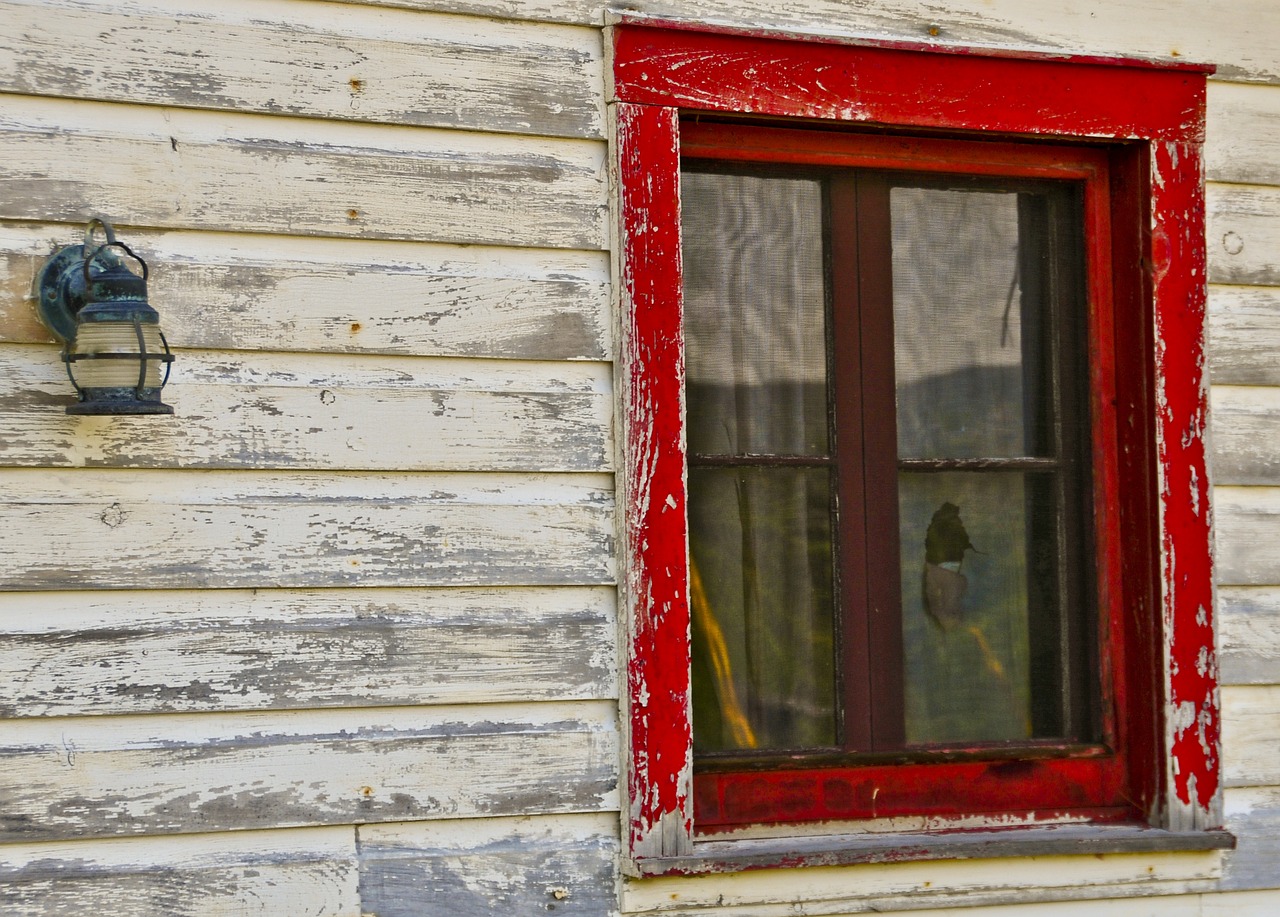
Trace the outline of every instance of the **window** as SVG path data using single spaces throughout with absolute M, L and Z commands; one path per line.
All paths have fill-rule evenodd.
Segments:
M 1203 847 L 1225 842 L 1202 832 L 1217 825 L 1217 750 L 1211 586 L 1202 429 L 1203 213 L 1199 153 L 1204 81 L 1202 70 L 811 43 L 624 24 L 613 31 L 617 171 L 622 218 L 625 600 L 631 624 L 629 679 L 631 858 L 638 873 L 710 869 L 699 844 L 747 827 L 820 823 L 835 831 L 1078 822 L 1117 827 L 1099 849 L 1141 842 Z
M 1104 760 L 1115 739 L 1105 734 L 1099 699 L 1118 693 L 1100 680 L 1096 591 L 1089 575 L 1111 556 L 1093 535 L 1091 470 L 1090 385 L 1085 322 L 1089 301 L 1109 304 L 1107 277 L 1099 270 L 1089 297 L 1082 243 L 1086 235 L 1108 239 L 1106 156 L 1097 151 L 804 135 L 795 131 L 689 124 L 682 129 L 682 232 L 695 809 L 699 827 L 807 817 L 866 817 L 966 810 L 975 791 L 925 801 L 917 773 L 906 789 L 882 779 L 875 800 L 858 800 L 862 765 L 1038 756 Z M 1119 805 L 1108 761 L 1090 781 L 1096 806 Z M 1108 411 L 1099 409 L 1098 457 L 1115 466 Z M 1095 374 L 1099 405 L 1109 402 L 1113 381 L 1105 364 Z M 788 795 L 780 800 L 763 768 L 780 774 Z M 1079 798 L 1042 798 L 1041 805 L 1078 806 Z M 812 785 L 796 796 L 808 768 Z

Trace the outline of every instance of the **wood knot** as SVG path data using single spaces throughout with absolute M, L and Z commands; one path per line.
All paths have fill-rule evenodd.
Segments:
M 118 527 L 127 520 L 129 513 L 125 511 L 119 503 L 114 503 L 110 507 L 103 511 L 100 517 L 101 522 L 111 528 Z

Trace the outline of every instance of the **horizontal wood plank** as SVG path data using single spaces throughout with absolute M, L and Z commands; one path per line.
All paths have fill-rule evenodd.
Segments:
M 0 590 L 187 588 L 480 585 L 594 585 L 614 582 L 612 497 L 607 476 L 300 474 L 81 470 L 60 472 L 0 469 Z
M 1280 587 L 1252 587 L 1231 586 L 1219 588 L 1219 626 L 1218 633 L 1221 679 L 1224 684 L 1250 684 L 1261 685 L 1280 684 Z
M 1217 384 L 1262 385 L 1280 385 L 1280 362 L 1274 358 L 1280 350 L 1280 287 L 1241 287 L 1210 285 L 1208 299 L 1208 359 L 1212 381 Z
M 1228 485 L 1280 485 L 1280 387 L 1213 385 L 1210 392 L 1212 457 L 1210 470 L 1214 483 Z
M 596 30 L 293 0 L 226 0 L 213 6 L 195 0 L 167 0 L 157 7 L 132 7 L 122 19 L 119 5 L 97 0 L 4 0 L 0 9 L 6 28 L 0 36 L 0 90 L 15 93 L 389 123 L 575 137 L 603 138 L 601 42 Z
M 543 360 L 610 358 L 608 262 L 604 253 L 218 233 L 127 231 L 121 235 L 150 265 L 149 295 L 173 347 L 184 348 L 486 357 Z M 63 246 L 81 243 L 84 225 L 0 224 L 0 342 L 54 342 L 40 321 L 31 298 L 33 283 L 46 259 Z
M 9 840 L 59 840 L 79 837 L 222 831 L 233 829 L 350 824 L 466 817 L 617 811 L 617 749 L 614 704 L 607 702 L 431 708 L 395 708 L 241 714 L 7 720 L 0 727 L 0 825 Z
M 275 917 L 305 913 L 317 917 L 361 917 L 354 828 L 340 827 L 141 838 L 0 845 L 0 911 L 10 916 L 69 917 L 96 913 L 118 917 Z
M 76 593 L 0 593 L 0 717 L 318 708 L 323 707 L 480 703 L 610 698 L 616 696 L 613 593 L 609 588 L 544 588 L 536 589 L 237 590 Z
M 391 357 L 186 351 L 178 354 L 163 398 L 176 409 L 174 418 L 69 416 L 61 409 L 77 400 L 56 347 L 0 344 L 0 426 L 7 432 L 0 453 L 0 465 L 81 467 L 90 466 L 166 468 L 262 468 L 312 470 L 606 471 L 612 463 L 611 369 L 603 363 L 484 361 Z
M 762 870 L 722 875 L 624 880 L 621 908 L 624 914 L 658 913 L 668 915 L 714 914 L 718 917 L 784 917 L 795 912 L 799 901 L 804 915 L 833 915 L 909 911 L 928 908 L 955 908 L 958 912 L 1005 904 L 1187 893 L 1209 890 L 1220 869 L 1221 853 L 1139 854 L 937 861 L 881 865 L 853 868 L 829 867 L 783 870 Z
M 1231 890 L 1280 887 L 1280 875 L 1277 871 L 1277 865 L 1280 861 L 1280 787 L 1252 787 L 1248 788 L 1228 788 L 1224 795 L 1224 811 L 1227 829 L 1237 836 L 1237 848 L 1226 856 L 1221 888 Z M 1262 911 L 1260 917 L 1268 917 L 1279 911 Z
M 1096 0 L 1066 6 L 1011 0 L 954 0 L 943 7 L 920 0 L 879 0 L 874 4 L 852 4 L 835 0 L 740 0 L 730 7 L 707 0 L 630 0 L 625 9 L 641 15 L 721 25 L 741 29 L 770 29 L 812 34 L 900 40 L 967 48 L 975 46 L 1215 62 L 1221 79 L 1280 83 L 1280 54 L 1268 37 L 1280 30 L 1280 15 L 1270 0 L 1246 0 L 1215 16 L 1196 0 L 1137 0 L 1123 5 Z M 372 5 L 472 13 L 485 16 L 579 23 L 599 23 L 605 5 L 595 0 L 353 0 Z
M 1220 893 L 1202 896 L 1200 901 L 1202 909 L 1200 917 L 1272 917 L 1280 912 L 1280 888 L 1275 887 L 1278 881 L 1273 871 L 1269 869 L 1270 883 L 1267 887 L 1257 890 Z
M 1280 686 L 1224 686 L 1222 690 L 1223 752 L 1223 784 L 1230 787 L 1280 785 L 1280 758 L 1276 754 L 1276 736 L 1280 735 Z
M 420 128 L 392 127 L 4 95 L 0 100 L 0 217 L 10 220 L 81 222 L 98 212 L 120 225 L 583 249 L 604 249 L 606 204 L 602 141 L 556 140 Z
M 1236 585 L 1263 586 L 1280 584 L 1280 555 L 1274 548 L 1280 541 L 1280 489 L 1265 487 L 1217 486 L 1213 490 L 1215 534 L 1215 576 L 1218 587 Z
M 1273 185 L 1280 184 L 1280 87 L 1211 81 L 1208 86 L 1206 117 L 1205 168 L 1210 181 Z
M 577 917 L 595 917 L 616 912 L 615 869 L 618 854 L 617 819 L 606 816 L 580 815 L 518 819 L 502 818 L 466 821 L 360 826 L 360 898 L 365 911 L 378 917 L 419 917 L 427 912 L 456 917 L 487 917 L 494 914 L 518 915 L 544 913 Z M 430 905 L 424 909 L 424 894 L 428 889 Z
M 1210 184 L 1206 187 L 1208 276 L 1209 282 L 1218 283 L 1272 286 L 1280 285 L 1280 188 L 1257 185 Z

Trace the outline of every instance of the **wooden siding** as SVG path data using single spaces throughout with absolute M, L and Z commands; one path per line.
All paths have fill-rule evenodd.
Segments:
M 619 862 L 614 355 L 601 27 L 609 14 L 600 0 L 129 0 L 0 0 L 0 467 L 0 913 L 22 915 L 414 917 L 423 914 L 836 915 L 891 910 L 928 917 L 963 911 L 990 917 L 1269 917 L 1280 912 L 1280 554 L 1280 360 L 1280 5 L 1254 0 L 1208 9 L 1198 0 L 1060 3 L 996 0 L 843 2 L 839 0 L 633 0 L 642 15 L 816 34 L 1009 49 L 1215 61 L 1206 144 L 1212 395 L 1227 823 L 1241 841 L 1234 853 L 1048 858 L 764 872 L 695 880 L 621 881 Z M 174 420 L 67 418 L 70 387 L 28 295 L 32 277 L 49 252 L 78 239 L 89 214 L 105 213 L 153 267 L 152 295 L 179 356 L 167 397 L 179 410 Z
M 613 594 L 610 588 L 350 589 L 0 593 L 0 716 L 13 718 L 385 705 L 390 706 L 579 700 L 615 697 Z
M 174 347 L 214 350 L 256 350 L 276 352 L 424 355 L 539 360 L 606 360 L 610 358 L 608 263 L 605 253 L 557 250 L 229 233 L 131 231 L 130 242 L 158 267 L 149 286 L 151 300 L 163 313 L 165 331 Z M 0 223 L 0 342 L 53 343 L 53 337 L 39 322 L 29 300 L 34 277 L 48 255 L 64 245 L 79 243 L 79 228 L 58 224 Z
M 224 0 L 213 7 L 198 0 L 167 0 L 156 8 L 136 7 L 123 19 L 119 5 L 101 0 L 4 0 L 0 12 L 7 29 L 0 36 L 0 91 L 143 104 L 504 132 L 531 135 L 602 138 L 603 122 L 601 43 L 598 31 L 445 15 L 423 16 L 395 9 L 373 10 L 297 0 Z
M 10 220 L 83 223 L 92 212 L 108 214 L 118 225 L 350 237 L 441 241 L 557 248 L 605 249 L 604 144 L 594 140 L 561 140 L 383 125 L 353 125 L 322 121 L 16 96 L 4 96 L 0 110 L 0 210 Z
M 10 839 L 36 840 L 215 831 L 305 825 L 345 825 L 404 820 L 603 811 L 617 808 L 617 752 L 611 703 L 598 701 L 543 705 L 487 705 L 479 711 L 465 707 L 391 708 L 205 715 L 176 714 L 141 717 L 31 718 L 4 722 L 0 787 L 0 824 Z
M 183 406 L 181 424 L 92 419 L 68 416 L 57 409 L 72 403 L 66 372 L 54 348 L 0 344 L 0 421 L 7 433 L 0 451 L 0 465 L 80 467 L 235 468 L 390 471 L 604 471 L 612 465 L 611 382 L 608 366 L 596 363 L 471 362 L 417 357 L 368 357 L 355 361 L 338 355 L 185 351 L 176 365 L 164 397 Z
M 18 589 L 239 588 L 346 586 L 571 585 L 609 583 L 613 580 L 611 494 L 593 478 L 484 475 L 246 474 L 240 472 L 96 471 L 47 472 L 0 469 L 0 490 L 9 500 L 0 506 L 0 589 Z

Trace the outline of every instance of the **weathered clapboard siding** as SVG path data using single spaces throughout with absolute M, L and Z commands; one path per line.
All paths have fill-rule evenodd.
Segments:
M 1212 894 L 1114 899 L 1011 904 L 977 911 L 984 917 L 1095 917 L 1100 914 L 1110 917 L 1274 917 L 1280 896 L 1270 891 L 1247 891 L 1224 895 Z M 901 917 L 955 917 L 957 911 L 953 909 L 913 910 L 901 912 Z
M 616 818 L 592 814 L 525 819 L 495 818 L 480 823 L 459 821 L 362 826 L 358 828 L 361 904 L 365 911 L 378 917 L 420 917 L 437 914 L 452 917 L 487 917 L 494 914 L 526 915 L 544 912 L 577 917 L 597 917 L 614 911 L 616 900 L 614 869 L 619 847 Z
M 1280 184 L 1280 94 L 1273 87 L 1212 81 L 1208 85 L 1206 116 L 1205 166 L 1208 180 L 1248 184 Z
M 849 4 L 838 0 L 739 0 L 729 7 L 711 0 L 629 0 L 621 9 L 650 16 L 752 29 L 777 29 L 813 35 L 842 35 L 933 43 L 959 47 L 983 46 L 1218 62 L 1219 78 L 1268 83 L 1280 83 L 1280 53 L 1266 36 L 1280 31 L 1280 14 L 1269 0 L 1243 0 L 1207 28 L 1205 6 L 1197 0 L 1132 0 L 1121 5 L 1098 0 L 1071 5 L 1028 3 L 1023 0 L 955 0 L 943 6 L 912 0 L 878 0 L 874 3 Z M 595 0 L 351 0 L 371 5 L 558 22 L 599 23 L 607 6 Z
M 1193 853 L 941 861 L 881 865 L 873 868 L 809 868 L 801 870 L 767 870 L 693 878 L 671 878 L 623 881 L 622 912 L 672 915 L 714 914 L 718 917 L 788 917 L 794 915 L 840 915 L 934 907 L 973 908 L 1026 901 L 1032 888 L 1038 901 L 1096 898 L 1103 888 L 1108 898 L 1136 895 L 1182 894 L 1207 890 L 1219 868 L 1218 853 Z
M 1218 585 L 1249 585 L 1262 586 L 1280 583 L 1280 553 L 1275 550 L 1280 541 L 1280 489 L 1261 487 L 1216 486 L 1214 490 L 1216 577 Z
M 607 364 L 497 361 L 325 355 L 182 352 L 164 396 L 182 412 L 175 420 L 70 417 L 56 408 L 76 400 L 63 366 L 52 346 L 0 345 L 0 425 L 6 432 L 0 447 L 0 465 L 295 469 L 604 471 L 612 465 L 610 371 Z
M 1224 686 L 1222 690 L 1223 746 L 1223 768 L 1224 784 L 1231 787 L 1280 785 L 1280 756 L 1276 755 L 1277 738 L 1280 734 L 1280 685 Z
M 93 593 L 0 593 L 0 717 L 317 708 L 336 706 L 412 705 L 596 699 L 616 697 L 615 628 L 611 588 L 548 588 L 530 589 L 236 590 Z
M 1208 278 L 1213 283 L 1280 286 L 1280 188 L 1262 185 L 1211 184 L 1206 187 Z
M 612 494 L 607 476 L 279 473 L 0 469 L 0 589 L 23 590 L 166 588 L 483 585 L 584 585 L 614 582 Z M 109 533 L 112 548 L 102 550 Z
M 603 137 L 601 41 L 597 30 L 438 15 L 427 17 L 395 9 L 373 10 L 297 0 L 225 0 L 213 6 L 194 0 L 167 0 L 160 6 L 133 6 L 124 17 L 120 5 L 98 0 L 7 0 L 0 4 L 0 91 L 163 105 L 573 137 Z
M 35 718 L 5 721 L 0 727 L 0 822 L 6 838 L 34 840 L 450 818 L 617 810 L 617 753 L 615 704 L 601 701 L 471 707 L 403 708 L 350 708 L 341 710 L 200 715 L 174 714 L 139 717 Z
M 1219 609 L 1219 659 L 1223 684 L 1280 684 L 1280 586 L 1242 587 L 1223 587 L 1218 591 Z
M 9 917 L 81 917 L 88 912 L 118 917 L 272 917 L 307 914 L 316 917 L 362 917 L 354 828 L 336 827 L 143 838 L 0 845 L 0 911 Z
M 1235 287 L 1214 285 L 1209 288 L 1208 336 L 1209 340 L 1208 357 L 1212 380 L 1216 384 L 1261 385 L 1280 385 L 1280 362 L 1274 358 L 1280 350 L 1280 289 L 1264 287 Z
M 1280 911 L 1280 890 L 1268 889 L 1228 893 L 1218 893 L 1201 896 L 1200 901 L 1202 909 L 1200 917 L 1271 917 Z M 1152 917 L 1163 917 L 1157 914 Z
M 1211 388 L 1212 458 L 1211 471 L 1215 484 L 1280 485 L 1280 388 L 1271 386 L 1231 386 L 1218 384 Z
M 81 223 L 94 212 L 109 215 L 118 225 L 421 240 L 585 249 L 605 248 L 604 143 L 312 120 L 59 100 L 27 96 L 0 96 L 0 214 L 4 219 Z
M 1222 885 L 1223 889 L 1260 888 L 1280 888 L 1280 787 L 1249 787 L 1245 788 L 1230 788 L 1225 792 L 1224 807 L 1226 826 L 1238 837 L 1238 847 L 1226 857 Z
M 373 353 L 551 360 L 610 358 L 608 267 L 605 253 L 278 236 L 183 232 L 159 233 L 129 229 L 129 244 L 151 264 L 150 299 L 160 310 L 168 339 L 177 348 Z M 30 298 L 34 278 L 51 252 L 82 239 L 84 225 L 0 224 L 0 341 L 53 342 L 51 334 L 40 324 Z

